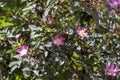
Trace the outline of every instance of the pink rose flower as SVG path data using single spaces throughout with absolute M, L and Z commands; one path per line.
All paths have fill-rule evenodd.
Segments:
M 28 51 L 28 46 L 24 45 L 23 45 L 19 47 L 17 51 L 19 54 L 14 56 L 16 58 L 20 58 L 25 55 L 27 55 Z
M 64 37 L 62 36 L 59 37 L 57 34 L 52 41 L 52 43 L 58 47 L 59 49 L 59 47 L 64 45 L 64 41 L 63 43 Z
M 85 31 L 88 29 L 84 28 L 81 28 L 80 25 L 77 29 L 77 33 L 81 38 L 82 39 L 86 37 L 89 37 L 88 32 Z
M 110 7 L 110 8 L 114 8 L 117 9 L 120 3 L 120 0 L 110 0 L 112 1 L 108 1 L 108 3 Z
M 116 73 L 120 71 L 120 70 L 116 65 L 116 68 L 114 64 L 110 64 L 112 65 L 106 66 L 106 73 L 107 75 L 116 76 Z

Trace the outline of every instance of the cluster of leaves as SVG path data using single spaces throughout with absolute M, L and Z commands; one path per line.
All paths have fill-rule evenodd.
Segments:
M 105 66 L 111 63 L 116 64 L 119 68 L 120 42 L 120 29 L 119 25 L 120 21 L 119 12 L 119 7 L 116 9 L 110 9 L 108 4 L 106 0 L 50 0 L 1 0 L 0 3 L 0 64 L 1 62 L 0 69 L 0 78 L 4 80 L 104 80 L 109 80 L 111 79 L 116 80 L 120 80 L 119 73 L 114 77 L 106 75 Z M 24 56 L 19 59 L 12 57 L 17 54 L 17 50 L 20 45 L 25 45 L 29 46 L 28 53 L 31 55 Z M 64 46 L 56 47 L 53 43 L 52 45 L 52 40 L 55 35 L 64 36 Z M 81 39 L 77 32 L 77 26 L 85 27 L 89 35 L 88 38 Z M 49 22 L 48 17 L 52 17 Z

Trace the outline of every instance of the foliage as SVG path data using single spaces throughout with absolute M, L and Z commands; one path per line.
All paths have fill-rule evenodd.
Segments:
M 0 3 L 0 64 L 1 62 L 0 69 L 0 75 L 1 79 L 6 80 L 120 80 L 120 74 L 118 71 L 115 76 L 107 75 L 105 69 L 106 65 L 114 64 L 119 67 L 120 45 L 120 28 L 119 24 L 120 22 L 119 11 L 120 5 L 116 8 L 110 8 L 109 3 L 108 5 L 108 0 L 1 0 Z M 27 55 L 22 56 L 22 58 L 15 58 L 14 56 L 18 54 L 17 50 L 21 45 L 25 45 L 29 46 L 28 53 Z M 54 44 L 52 42 L 56 35 L 60 37 L 60 36 L 64 36 L 64 45 L 58 47 Z M 82 29 L 78 30 L 79 25 Z M 84 31 L 79 33 L 77 32 L 84 30 Z M 87 37 L 84 35 L 87 34 Z M 79 35 L 83 33 L 83 35 Z

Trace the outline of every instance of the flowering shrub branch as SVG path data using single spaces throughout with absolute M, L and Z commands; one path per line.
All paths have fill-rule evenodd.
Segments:
M 0 79 L 5 80 L 63 80 L 120 80 L 119 66 L 120 67 L 119 63 L 120 43 L 120 18 L 119 16 L 120 0 L 87 0 L 89 1 L 83 0 L 26 0 L 19 0 L 15 1 L 5 0 L 7 1 L 2 0 L 0 3 L 0 61 Z

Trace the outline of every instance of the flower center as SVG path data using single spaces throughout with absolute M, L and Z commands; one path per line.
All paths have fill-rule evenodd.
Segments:
M 27 54 L 27 50 L 23 49 L 20 53 L 22 55 L 23 55 Z
M 84 35 L 84 31 L 80 30 L 82 31 L 79 31 L 80 36 L 81 35 Z
M 56 41 L 57 44 L 60 44 L 61 42 L 60 38 L 59 40 L 58 38 Z
M 114 73 L 114 70 L 110 70 L 110 73 Z

